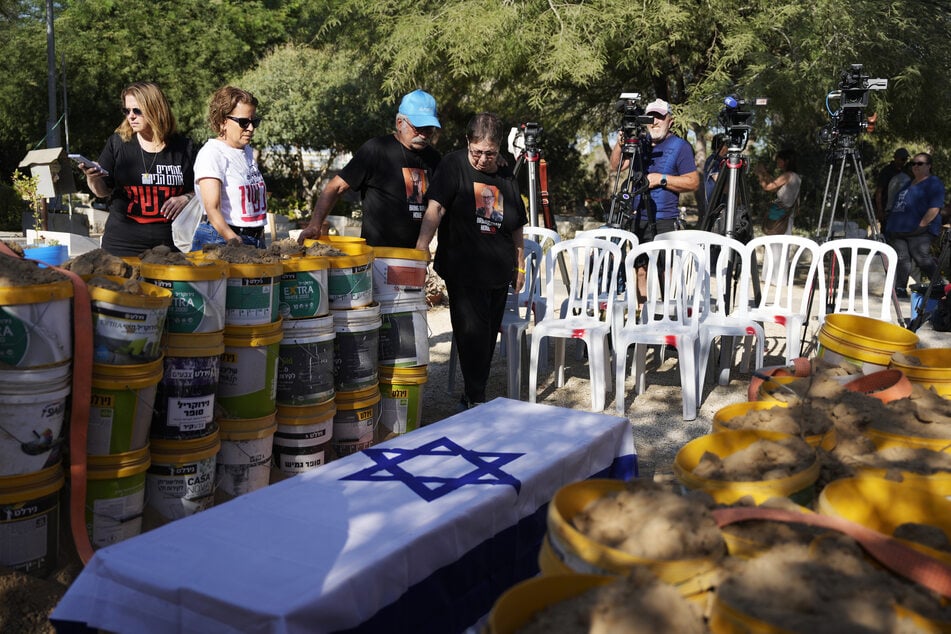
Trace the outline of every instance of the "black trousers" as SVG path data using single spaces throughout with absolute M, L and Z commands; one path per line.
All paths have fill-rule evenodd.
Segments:
M 446 284 L 449 297 L 451 323 L 464 383 L 464 398 L 471 403 L 481 403 L 486 401 L 485 390 L 508 294 L 508 286 L 489 289 L 471 286 L 446 279 Z

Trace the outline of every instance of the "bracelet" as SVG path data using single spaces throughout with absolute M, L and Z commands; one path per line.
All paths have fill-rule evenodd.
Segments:
M 516 271 L 523 274 L 526 273 L 526 270 L 522 268 L 517 268 Z

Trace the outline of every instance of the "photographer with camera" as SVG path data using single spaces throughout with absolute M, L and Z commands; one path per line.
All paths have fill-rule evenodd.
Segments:
M 340 197 L 350 189 L 359 190 L 363 205 L 362 235 L 368 245 L 414 249 L 426 207 L 426 193 L 441 156 L 431 145 L 441 126 L 437 117 L 435 98 L 421 90 L 414 90 L 402 98 L 395 121 L 396 133 L 373 138 L 360 147 L 351 160 L 325 187 L 316 200 L 310 222 L 297 239 L 299 243 L 320 237 L 325 219 Z

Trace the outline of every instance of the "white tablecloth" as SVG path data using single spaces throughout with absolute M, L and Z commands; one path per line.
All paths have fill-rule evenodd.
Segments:
M 545 530 L 546 504 L 562 485 L 592 476 L 632 478 L 638 468 L 628 419 L 498 398 L 479 407 L 118 544 L 98 551 L 51 615 L 59 631 L 92 627 L 115 632 L 329 632 L 345 630 L 372 632 L 459 632 L 488 610 L 499 593 L 537 570 L 538 545 Z

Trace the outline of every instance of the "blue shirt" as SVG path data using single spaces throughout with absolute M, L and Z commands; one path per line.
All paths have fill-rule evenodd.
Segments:
M 944 205 L 945 187 L 938 177 L 932 175 L 919 183 L 910 185 L 901 190 L 898 194 L 887 221 L 886 231 L 890 233 L 905 233 L 917 230 L 923 217 L 928 210 L 936 207 L 940 209 Z M 935 235 L 939 235 L 941 230 L 941 215 L 940 213 L 928 224 L 928 231 Z
M 647 172 L 670 175 L 681 175 L 696 171 L 696 165 L 692 148 L 688 142 L 672 134 L 661 142 L 653 146 Z M 657 219 L 679 218 L 679 194 L 661 187 L 650 189 L 650 194 L 656 204 L 657 214 Z

